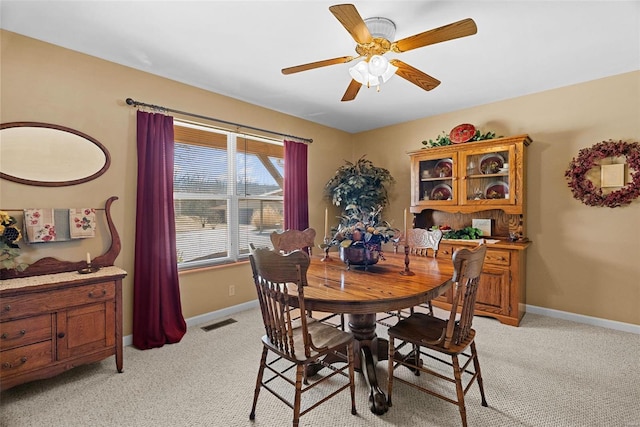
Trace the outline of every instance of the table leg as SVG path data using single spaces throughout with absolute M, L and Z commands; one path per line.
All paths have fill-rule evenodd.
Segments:
M 377 415 L 381 415 L 387 412 L 388 406 L 386 396 L 378 385 L 377 374 L 375 369 L 378 361 L 387 359 L 388 343 L 386 340 L 378 338 L 376 334 L 376 314 L 351 314 L 349 317 L 349 329 L 354 335 L 356 341 L 355 345 L 357 352 L 360 356 L 356 361 L 356 369 L 360 370 L 364 375 L 370 390 L 369 403 L 371 411 Z
M 382 415 L 388 411 L 388 407 L 386 395 L 379 387 L 377 378 L 376 367 L 378 361 L 388 359 L 388 340 L 377 337 L 376 330 L 376 314 L 348 314 L 348 320 L 349 329 L 353 334 L 355 339 L 354 354 L 359 355 L 354 362 L 355 369 L 363 373 L 366 381 L 370 388 L 369 405 L 372 412 L 378 415 Z M 307 376 L 313 376 L 324 367 L 320 363 L 307 366 L 306 372 Z M 332 363 L 341 360 L 330 354 L 324 358 L 324 363 Z

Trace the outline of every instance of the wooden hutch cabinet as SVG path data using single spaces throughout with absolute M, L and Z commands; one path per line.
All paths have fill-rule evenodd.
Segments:
M 525 255 L 529 242 L 526 236 L 526 147 L 532 142 L 527 135 L 509 137 L 430 148 L 409 153 L 411 160 L 411 211 L 414 215 L 414 227 L 424 228 L 447 225 L 456 230 L 472 225 L 474 219 L 491 220 L 491 235 L 485 237 L 494 243 L 489 243 L 476 303 L 476 314 L 493 317 L 506 324 L 518 326 L 525 312 L 526 296 Z M 445 235 L 438 252 L 438 259 L 443 262 L 450 262 L 454 251 L 462 247 L 475 246 L 477 242 L 449 239 Z M 450 309 L 451 295 L 450 291 L 433 302 L 438 307 Z

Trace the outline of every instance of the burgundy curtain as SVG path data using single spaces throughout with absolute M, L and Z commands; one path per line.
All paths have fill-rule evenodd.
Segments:
M 284 140 L 284 164 L 285 168 L 284 177 L 284 230 L 288 229 L 305 230 L 309 226 L 308 205 L 307 163 L 307 154 L 308 148 L 306 144 L 288 140 Z
M 173 117 L 137 111 L 137 139 L 138 169 L 134 277 L 133 345 L 140 349 L 160 347 L 167 343 L 179 342 L 186 331 L 186 324 L 182 314 L 178 277 L 175 232 L 173 195 L 174 141 Z

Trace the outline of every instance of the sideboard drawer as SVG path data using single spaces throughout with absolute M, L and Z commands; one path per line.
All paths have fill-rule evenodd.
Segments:
M 486 253 L 485 259 L 485 263 L 489 264 L 509 266 L 510 264 L 510 252 L 507 250 L 492 249 L 488 249 Z
M 38 316 L 0 323 L 0 350 L 4 350 L 39 342 L 46 340 L 50 340 L 52 336 L 52 322 L 50 313 Z
M 0 352 L 0 375 L 4 377 L 46 366 L 53 362 L 52 341 L 50 340 L 34 344 Z
M 440 244 L 437 256 L 439 258 L 447 259 L 451 259 L 455 248 L 454 246 L 447 244 Z
M 27 298 L 21 296 L 3 297 L 0 306 L 0 320 L 13 319 L 41 313 L 49 311 L 53 311 L 72 306 L 88 304 L 99 301 L 103 301 L 115 298 L 115 283 L 111 281 L 62 289 L 53 294 L 45 292 L 39 293 L 34 293 Z

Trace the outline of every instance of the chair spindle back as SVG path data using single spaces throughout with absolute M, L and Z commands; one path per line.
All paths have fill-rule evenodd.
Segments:
M 466 249 L 462 249 L 455 251 L 452 260 L 454 267 L 454 274 L 452 280 L 454 283 L 454 292 L 450 316 L 447 325 L 444 346 L 447 349 L 452 342 L 458 344 L 466 339 L 471 331 L 479 281 L 483 266 L 487 248 L 483 243 L 472 250 Z M 457 313 L 460 306 L 460 318 L 456 321 Z
M 428 249 L 432 249 L 434 252 L 434 256 L 436 258 L 440 242 L 443 236 L 443 232 L 440 230 L 430 230 L 418 228 L 413 228 L 407 231 L 407 244 L 410 249 L 410 253 L 417 255 L 424 256 L 428 256 Z
M 274 231 L 271 233 L 270 238 L 275 250 L 280 252 L 287 253 L 301 249 L 307 251 L 309 255 L 311 255 L 316 233 L 315 229 L 311 228 L 308 228 L 303 231 L 290 229 L 280 233 Z
M 298 307 L 304 314 L 304 287 L 306 283 L 306 275 L 310 263 L 309 256 L 303 251 L 298 250 L 287 254 L 281 254 L 266 248 L 251 249 L 250 261 L 266 333 L 271 343 L 282 351 L 292 356 L 295 352 L 293 329 L 298 324 L 292 319 L 293 311 Z M 301 316 L 299 320 L 303 331 L 302 337 L 304 342 L 305 356 L 310 357 L 310 344 L 307 332 L 307 320 L 305 316 Z M 297 288 L 297 296 L 290 295 L 287 287 L 288 283 L 296 284 Z

